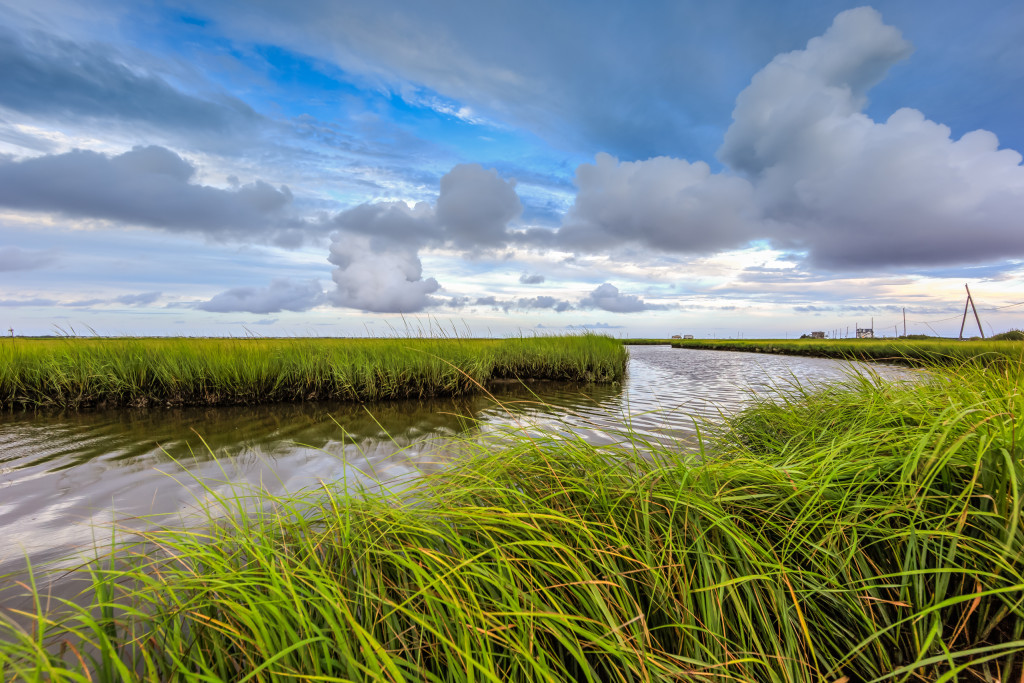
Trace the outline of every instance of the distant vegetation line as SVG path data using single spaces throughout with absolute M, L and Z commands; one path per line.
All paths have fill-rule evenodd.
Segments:
M 780 683 L 811 681 L 1019 681 L 1024 667 L 1024 445 L 1024 365 L 939 367 L 915 382 L 889 383 L 867 374 L 813 391 L 789 387 L 707 433 L 702 447 L 684 452 L 634 439 L 620 447 L 595 446 L 568 435 L 543 439 L 519 432 L 465 442 L 467 455 L 450 468 L 397 492 L 352 491 L 343 480 L 293 497 L 218 488 L 204 492 L 214 516 L 199 529 L 152 529 L 136 544 L 77 572 L 92 584 L 92 604 L 58 604 L 40 587 L 26 612 L 0 614 L 0 679 L 12 680 L 96 681 L 249 680 L 441 681 L 750 681 Z M 24 593 L 32 588 L 9 581 L 7 591 Z M 227 521 L 216 510 L 234 511 Z
M 44 340 L 0 339 L 0 406 L 77 408 L 99 406 L 216 405 L 332 400 L 360 401 L 461 395 L 478 391 L 489 381 L 507 379 L 551 379 L 583 382 L 620 380 L 624 375 L 627 355 L 619 341 L 590 334 L 496 340 L 460 339 L 321 339 L 71 338 Z
M 629 346 L 630 345 L 669 345 L 672 340 L 668 339 L 642 338 L 628 338 L 620 340 L 622 344 Z
M 1019 342 L 984 340 L 973 341 L 902 339 L 841 339 L 831 340 L 813 339 L 781 340 L 777 339 L 725 340 L 694 339 L 690 340 L 671 340 L 672 348 L 719 350 L 806 356 L 854 360 L 877 361 L 915 365 L 960 363 L 974 359 L 995 361 L 1008 359 L 1021 360 L 1024 356 L 1024 345 Z

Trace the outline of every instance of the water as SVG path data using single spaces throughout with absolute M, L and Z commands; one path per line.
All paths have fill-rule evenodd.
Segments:
M 201 519 L 203 502 L 236 486 L 254 486 L 276 493 L 318 486 L 321 481 L 373 486 L 379 480 L 400 480 L 444 466 L 457 452 L 452 438 L 515 425 L 539 431 L 573 431 L 596 443 L 614 442 L 626 428 L 648 439 L 669 440 L 683 448 L 695 438 L 694 419 L 719 419 L 744 407 L 753 394 L 769 391 L 773 384 L 812 383 L 843 379 L 851 369 L 847 363 L 823 359 L 713 351 L 671 349 L 666 346 L 631 346 L 628 375 L 623 384 L 576 386 L 548 382 L 497 386 L 492 397 L 366 404 L 311 404 L 246 407 L 103 411 L 61 415 L 10 414 L 0 420 L 0 575 L 17 570 L 29 556 L 35 564 L 54 564 L 91 548 L 95 540 L 109 541 L 112 527 L 136 529 L 157 522 L 187 525 Z M 893 379 L 910 375 L 909 370 L 875 365 L 871 369 Z

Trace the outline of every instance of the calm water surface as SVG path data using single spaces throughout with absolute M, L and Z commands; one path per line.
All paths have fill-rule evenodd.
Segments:
M 596 443 L 613 442 L 626 426 L 647 438 L 692 443 L 695 419 L 719 419 L 744 407 L 754 394 L 797 381 L 804 384 L 844 379 L 851 365 L 831 360 L 718 351 L 680 350 L 664 346 L 631 346 L 628 376 L 621 385 L 580 387 L 556 383 L 499 386 L 493 392 L 500 405 L 488 397 L 358 405 L 319 404 L 94 412 L 62 415 L 8 414 L 0 419 L 0 575 L 20 568 L 28 555 L 36 564 L 52 563 L 109 538 L 113 521 L 132 529 L 159 522 L 185 524 L 202 518 L 198 509 L 215 493 L 252 485 L 272 492 L 293 491 L 336 480 L 373 486 L 374 481 L 400 479 L 441 467 L 457 455 L 454 436 L 470 436 L 509 426 L 545 431 L 573 431 Z M 875 365 L 871 369 L 893 379 L 912 376 L 909 370 Z

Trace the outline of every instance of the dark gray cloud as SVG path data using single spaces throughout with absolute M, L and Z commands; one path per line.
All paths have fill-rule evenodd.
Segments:
M 22 249 L 17 247 L 0 247 L 0 272 L 37 269 L 50 264 L 56 259 L 55 253 L 48 251 Z
M 616 313 L 628 313 L 652 310 L 660 310 L 666 308 L 663 306 L 648 304 L 638 296 L 622 294 L 617 287 L 609 283 L 604 283 L 596 288 L 586 297 L 580 300 L 579 304 L 580 308 L 597 308 Z
M 523 273 L 518 280 L 522 284 L 539 284 L 545 282 L 545 276 L 540 274 L 533 274 Z
M 598 154 L 595 163 L 581 165 L 576 172 L 577 196 L 556 237 L 556 243 L 564 248 L 585 251 L 608 249 L 628 242 L 654 249 L 691 253 L 709 253 L 725 248 L 738 247 L 760 236 L 761 226 L 754 202 L 753 186 L 745 179 L 711 172 L 707 163 L 662 157 L 636 162 L 621 162 L 608 154 Z
M 453 296 L 444 301 L 443 305 L 450 308 L 454 308 L 458 309 L 463 308 L 471 304 L 471 298 L 464 296 Z
M 195 307 L 204 311 L 224 313 L 229 312 L 244 312 L 260 314 L 275 313 L 283 311 L 306 311 L 324 302 L 324 293 L 320 284 L 315 280 L 304 282 L 293 282 L 287 279 L 281 278 L 272 281 L 268 287 L 237 287 L 217 294 L 208 301 L 199 303 Z
M 141 306 L 151 304 L 155 302 L 161 297 L 162 293 L 157 291 L 135 294 L 131 294 L 115 297 L 111 302 L 134 306 Z
M 33 298 L 31 299 L 6 299 L 0 300 L 0 307 L 32 307 L 37 306 L 42 307 L 57 306 L 60 302 L 52 299 L 42 298 Z
M 515 302 L 514 308 L 525 310 L 534 309 L 551 309 L 557 312 L 565 312 L 574 308 L 571 302 L 564 300 L 559 300 L 551 296 L 536 296 L 538 297 L 518 298 Z
M 461 249 L 501 246 L 509 239 L 508 224 L 521 214 L 522 205 L 515 191 L 515 181 L 502 180 L 493 169 L 487 170 L 478 164 L 458 164 L 440 178 L 440 191 L 435 206 L 422 201 L 411 207 L 404 202 L 379 202 L 360 205 L 337 214 L 329 221 L 330 225 L 343 231 L 396 241 L 415 246 L 446 244 Z
M 515 299 L 502 300 L 494 296 L 481 297 L 476 299 L 472 305 L 487 306 L 507 312 L 513 310 L 541 310 L 548 309 L 559 313 L 575 309 L 573 303 L 567 300 L 561 300 L 551 296 L 544 295 L 535 297 L 522 297 Z
M 345 232 L 354 233 L 417 246 L 442 240 L 443 231 L 437 224 L 433 207 L 423 201 L 410 208 L 405 202 L 396 201 L 363 204 L 336 214 L 331 221 L 332 226 Z
M 18 32 L 0 29 L 0 106 L 29 114 L 77 120 L 86 117 L 139 121 L 165 129 L 231 135 L 239 133 L 239 127 L 257 122 L 261 118 L 246 103 L 223 95 L 212 101 L 181 92 L 158 75 L 147 73 L 108 46 L 93 43 L 81 44 L 38 31 Z
M 289 217 L 287 212 L 293 196 L 287 186 L 275 187 L 261 180 L 231 189 L 221 189 L 192 182 L 197 168 L 172 151 L 160 146 L 136 147 L 120 155 L 112 156 L 85 150 L 18 160 L 0 156 L 0 206 L 61 214 L 76 218 L 102 219 L 180 232 L 196 232 L 225 237 L 272 237 L 306 225 Z
M 438 221 L 445 231 L 445 237 L 458 247 L 469 248 L 480 246 L 500 246 L 508 239 L 507 228 L 509 223 L 519 217 L 523 208 L 515 189 L 515 180 L 506 181 L 500 178 L 495 170 L 485 170 L 478 164 L 458 164 L 440 179 L 440 193 L 435 208 Z

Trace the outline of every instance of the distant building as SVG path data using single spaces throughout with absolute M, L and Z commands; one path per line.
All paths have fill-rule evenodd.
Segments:
M 675 334 L 677 335 L 672 335 L 671 339 L 680 339 L 682 338 L 681 335 Z
M 685 334 L 687 335 L 683 335 L 683 339 L 694 339 L 694 335 L 690 334 Z
M 872 328 L 856 328 L 856 338 L 874 338 L 874 333 Z
M 825 339 L 825 331 L 812 331 L 809 336 L 813 339 Z

